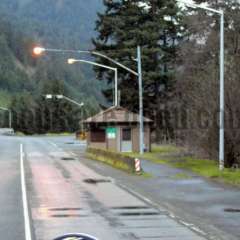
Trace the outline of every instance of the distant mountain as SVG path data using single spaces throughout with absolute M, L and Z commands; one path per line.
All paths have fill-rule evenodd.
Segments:
M 21 25 L 23 29 L 31 35 L 32 34 L 37 40 L 52 43 L 66 45 L 73 44 L 79 47 L 83 45 L 86 46 L 90 44 L 90 38 L 94 35 L 95 21 L 97 17 L 97 12 L 102 11 L 103 7 L 102 0 L 30 0 L 0 0 L 0 11 L 10 16 L 12 21 Z M 63 37 L 67 37 L 67 39 L 63 39 Z
M 46 84 L 54 79 L 62 82 L 67 93 L 71 96 L 80 100 L 88 98 L 95 103 L 104 102 L 104 99 L 101 93 L 101 85 L 96 79 L 91 67 L 83 65 L 81 66 L 68 66 L 66 63 L 66 57 L 53 55 L 46 56 L 38 60 L 32 60 L 30 53 L 32 46 L 36 43 L 49 47 L 71 49 L 86 49 L 91 48 L 91 39 L 94 35 L 94 27 L 98 12 L 103 10 L 102 0 L 0 0 L 0 49 L 1 57 L 5 57 L 6 61 L 0 60 L 0 100 L 1 98 L 1 92 L 8 93 L 27 91 L 35 95 L 40 94 L 46 89 Z

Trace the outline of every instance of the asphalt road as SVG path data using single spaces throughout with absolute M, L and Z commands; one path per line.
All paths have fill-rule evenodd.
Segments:
M 102 240 L 118 240 L 122 239 L 131 240 L 137 239 L 142 240 L 154 240 L 158 239 L 171 240 L 202 240 L 206 239 L 196 227 L 194 231 L 192 226 L 188 226 L 172 216 L 165 209 L 155 205 L 125 186 L 121 186 L 114 180 L 118 177 L 100 173 L 101 165 L 96 169 L 88 166 L 83 162 L 90 161 L 81 157 L 85 148 L 85 144 L 76 141 L 71 137 L 56 138 L 42 137 L 24 137 L 20 138 L 10 137 L 4 137 L 0 139 L 1 147 L 1 162 L 3 171 L 2 175 L 1 194 L 1 232 L 5 239 L 26 239 L 24 235 L 24 221 L 22 207 L 22 194 L 20 184 L 20 175 L 19 144 L 23 144 L 24 153 L 23 157 L 25 170 L 27 196 L 28 196 L 32 236 L 30 240 L 51 240 L 57 236 L 72 232 L 83 232 L 93 235 Z M 80 151 L 78 154 L 74 151 Z
M 166 240 L 201 240 L 205 239 L 236 240 L 240 239 L 240 232 L 239 228 L 240 216 L 239 212 L 224 212 L 225 208 L 240 209 L 239 203 L 240 193 L 238 189 L 211 182 L 185 171 L 184 176 L 189 175 L 184 179 L 177 179 L 176 176 L 183 171 L 162 165 L 156 165 L 144 160 L 142 165 L 146 171 L 152 174 L 151 178 L 133 176 L 95 161 L 88 160 L 84 157 L 85 143 L 76 141 L 73 136 L 69 137 L 0 137 L 0 157 L 1 171 L 0 202 L 1 206 L 0 215 L 0 232 L 4 239 L 26 239 L 25 234 L 22 197 L 20 163 L 20 142 L 24 147 L 24 161 L 26 184 L 30 215 L 30 225 L 32 233 L 32 239 L 26 240 L 50 240 L 60 235 L 71 232 L 84 232 L 105 240 L 133 239 L 150 240 L 162 239 Z
M 20 142 L 17 138 L 3 137 L 0 136 L 0 170 L 1 168 L 0 188 L 0 239 L 18 240 L 25 239 L 23 210 L 21 186 L 20 165 Z
M 217 183 L 212 182 L 186 171 L 169 167 L 165 165 L 154 164 L 148 161 L 142 161 L 143 169 L 153 177 L 147 179 L 133 176 L 112 168 L 104 164 L 98 162 L 85 160 L 82 156 L 84 151 L 84 146 L 79 146 L 76 144 L 69 145 L 65 143 L 71 143 L 71 139 L 52 139 L 56 144 L 62 147 L 67 151 L 73 152 L 80 157 L 82 162 L 99 173 L 105 175 L 113 177 L 120 183 L 148 198 L 154 203 L 167 210 L 185 222 L 197 226 L 211 237 L 216 239 L 227 240 L 240 240 L 240 200 L 240 189 Z M 226 209 L 238 210 L 235 212 L 227 212 Z M 179 175 L 183 177 L 178 178 Z

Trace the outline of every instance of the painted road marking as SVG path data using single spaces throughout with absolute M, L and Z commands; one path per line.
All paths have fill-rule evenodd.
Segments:
M 50 144 L 56 148 L 62 151 L 63 150 L 59 147 L 58 146 L 58 145 L 53 142 L 49 141 Z
M 167 215 L 171 218 L 175 220 L 179 223 L 185 226 L 189 229 L 190 229 L 195 232 L 205 237 L 206 236 L 208 236 L 208 234 L 199 228 L 194 225 L 195 224 L 185 222 L 181 220 L 181 218 L 173 214 L 172 212 L 168 211 L 165 210 L 148 198 L 129 188 L 125 185 L 119 182 L 115 184 L 117 185 L 123 189 L 124 189 L 130 193 L 134 196 L 134 194 L 137 198 L 141 199 L 148 204 L 152 205 L 151 206 L 156 208 L 167 213 L 165 214 Z M 209 238 L 213 239 L 212 235 L 211 237 L 210 235 Z
M 31 233 L 30 221 L 28 205 L 27 195 L 26 186 L 26 182 L 24 166 L 24 159 L 23 144 L 20 144 L 20 163 L 21 175 L 21 179 L 22 197 L 23 204 L 24 216 L 25 234 L 25 240 L 32 240 Z
M 68 156 L 69 155 L 73 155 L 71 156 L 76 157 L 78 156 L 74 153 L 70 151 L 65 150 L 60 147 L 55 143 L 51 141 L 48 141 L 49 143 L 50 144 L 54 147 L 58 149 L 60 151 L 57 153 L 60 153 L 62 157 L 63 153 L 64 154 Z

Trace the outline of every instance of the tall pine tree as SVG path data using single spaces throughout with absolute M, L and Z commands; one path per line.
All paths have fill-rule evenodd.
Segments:
M 182 36 L 181 19 L 180 11 L 175 0 L 170 0 L 104 0 L 104 4 L 106 8 L 104 13 L 100 15 L 96 24 L 96 28 L 98 35 L 93 41 L 96 51 L 100 51 L 131 68 L 136 70 L 136 63 L 133 58 L 136 58 L 136 49 L 139 44 L 142 48 L 142 60 L 143 74 L 144 96 L 144 107 L 145 115 L 155 118 L 158 141 L 160 138 L 160 133 L 170 133 L 172 128 L 169 119 L 162 119 L 162 107 L 170 104 L 174 86 L 174 74 L 176 53 L 179 40 Z M 121 94 L 121 105 L 136 112 L 138 108 L 138 82 L 136 77 L 123 70 L 120 70 L 119 78 Z M 99 79 L 106 77 L 110 84 L 114 78 L 112 72 L 100 68 L 96 69 Z M 105 91 L 106 98 L 112 99 L 111 91 Z M 97 61 L 106 64 L 110 64 L 101 58 L 97 58 Z M 163 130 L 163 120 L 168 123 Z

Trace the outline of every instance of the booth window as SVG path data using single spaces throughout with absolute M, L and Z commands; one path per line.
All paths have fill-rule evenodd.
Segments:
M 125 141 L 131 141 L 131 128 L 124 128 L 126 129 L 122 129 L 122 140 Z
M 91 142 L 105 142 L 106 138 L 105 140 L 106 136 L 105 131 L 104 129 L 93 129 L 95 130 L 91 131 Z

